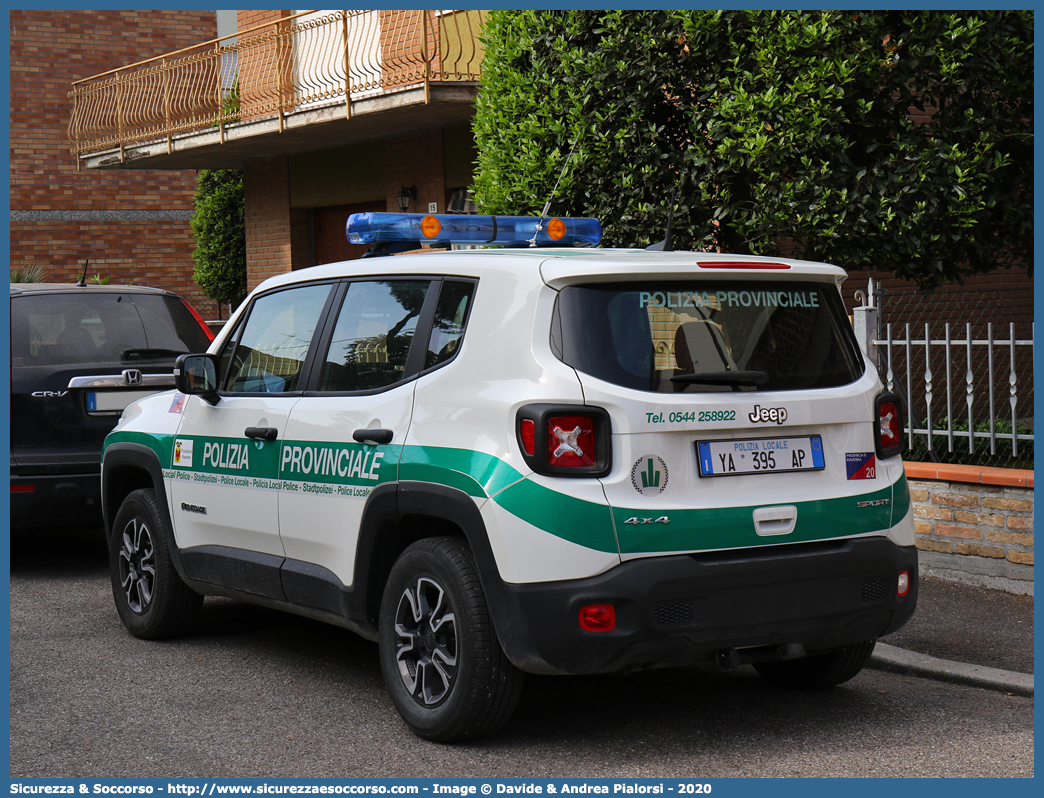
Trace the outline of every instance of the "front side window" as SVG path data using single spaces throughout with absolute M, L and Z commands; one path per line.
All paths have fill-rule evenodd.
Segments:
M 645 391 L 675 393 L 690 392 L 796 390 L 832 387 L 851 383 L 862 375 L 864 367 L 840 297 L 831 283 L 776 281 L 639 282 L 563 288 L 557 301 L 551 343 L 560 359 L 580 371 L 618 385 Z
M 225 390 L 235 393 L 281 393 L 299 390 L 300 373 L 319 320 L 331 289 L 331 285 L 310 285 L 293 288 L 262 296 L 255 300 L 233 354 L 225 384 Z
M 321 372 L 319 389 L 323 391 L 342 392 L 377 390 L 401 381 L 404 377 L 407 359 L 416 329 L 417 322 L 429 288 L 429 280 L 354 281 L 349 286 L 339 314 Z

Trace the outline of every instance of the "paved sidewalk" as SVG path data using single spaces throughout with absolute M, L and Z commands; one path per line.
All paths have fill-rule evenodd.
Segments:
M 901 630 L 880 640 L 869 667 L 877 669 L 937 679 L 1027 696 L 1033 696 L 1034 636 L 1033 622 L 1034 599 L 997 590 L 922 576 L 919 585 L 918 608 L 910 622 Z

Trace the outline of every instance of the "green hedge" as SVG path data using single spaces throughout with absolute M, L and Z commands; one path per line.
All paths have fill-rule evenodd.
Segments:
M 245 222 L 242 170 L 204 170 L 199 173 L 195 198 L 195 210 L 191 223 L 196 239 L 196 247 L 193 254 L 195 264 L 194 277 L 204 294 L 220 303 L 226 303 L 235 308 L 247 294 Z
M 473 191 L 483 213 L 539 213 L 550 196 L 574 140 L 577 148 L 552 205 L 552 214 L 596 216 L 603 221 L 605 246 L 645 246 L 662 238 L 673 188 L 679 187 L 674 237 L 676 249 L 715 249 L 748 254 L 786 254 L 838 263 L 846 268 L 886 270 L 928 288 L 1010 264 L 1033 268 L 1033 14 L 1029 11 L 925 11 L 823 12 L 651 10 L 491 11 L 484 33 L 486 53 L 474 127 L 480 158 Z

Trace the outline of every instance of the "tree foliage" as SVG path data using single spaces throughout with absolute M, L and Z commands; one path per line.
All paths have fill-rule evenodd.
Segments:
M 1031 12 L 960 12 L 598 11 L 502 11 L 490 13 L 485 31 L 486 54 L 475 122 L 479 159 L 474 195 L 485 213 L 540 213 L 572 148 L 576 146 L 552 206 L 556 214 L 598 216 L 607 246 L 644 246 L 662 238 L 673 189 L 678 188 L 673 240 L 676 249 L 713 249 L 750 254 L 779 254 L 835 262 L 848 268 L 885 270 L 929 288 L 1010 264 L 1032 268 L 1033 20 Z
M 204 170 L 199 173 L 195 198 L 195 209 L 191 224 L 196 238 L 194 278 L 204 294 L 220 303 L 239 304 L 247 292 L 245 222 L 242 172 L 238 170 Z

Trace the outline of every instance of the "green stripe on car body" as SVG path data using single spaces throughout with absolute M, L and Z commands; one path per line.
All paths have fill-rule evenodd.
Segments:
M 489 499 L 519 519 L 554 536 L 594 550 L 627 554 L 748 547 L 846 537 L 882 531 L 899 522 L 909 510 L 910 496 L 905 474 L 893 485 L 866 494 L 795 503 L 798 519 L 794 531 L 784 536 L 760 536 L 754 531 L 752 512 L 764 504 L 739 507 L 650 510 L 618 507 L 577 498 L 533 481 L 497 457 L 472 450 L 424 446 L 402 446 L 397 476 L 395 458 L 401 447 L 332 442 L 286 441 L 272 443 L 200 436 L 155 435 L 138 432 L 112 432 L 106 440 L 105 447 L 118 443 L 136 443 L 156 451 L 162 469 L 280 479 L 285 481 L 353 485 L 370 485 L 397 480 L 426 482 L 458 489 L 477 499 Z M 173 465 L 173 449 L 177 442 L 192 442 L 192 467 Z
M 159 460 L 161 468 L 165 469 L 170 468 L 172 458 L 174 435 L 161 435 L 131 431 L 113 431 L 105 439 L 103 443 L 102 455 L 103 459 L 105 452 L 112 444 L 123 443 L 130 443 L 144 446 L 155 452 Z
M 882 531 L 891 527 L 892 485 L 871 493 L 828 499 L 791 503 L 797 510 L 796 523 L 792 532 L 784 535 L 757 535 L 752 514 L 765 504 L 736 507 L 656 511 L 614 508 L 613 513 L 623 554 L 695 550 L 711 550 L 802 542 L 847 537 Z M 649 523 L 641 523 L 643 518 L 652 518 Z M 657 524 L 656 518 L 670 519 Z
M 489 498 L 523 477 L 521 473 L 503 461 L 491 455 L 471 450 L 451 448 L 422 446 L 404 446 L 400 462 L 399 480 L 429 482 L 457 488 L 475 498 Z

